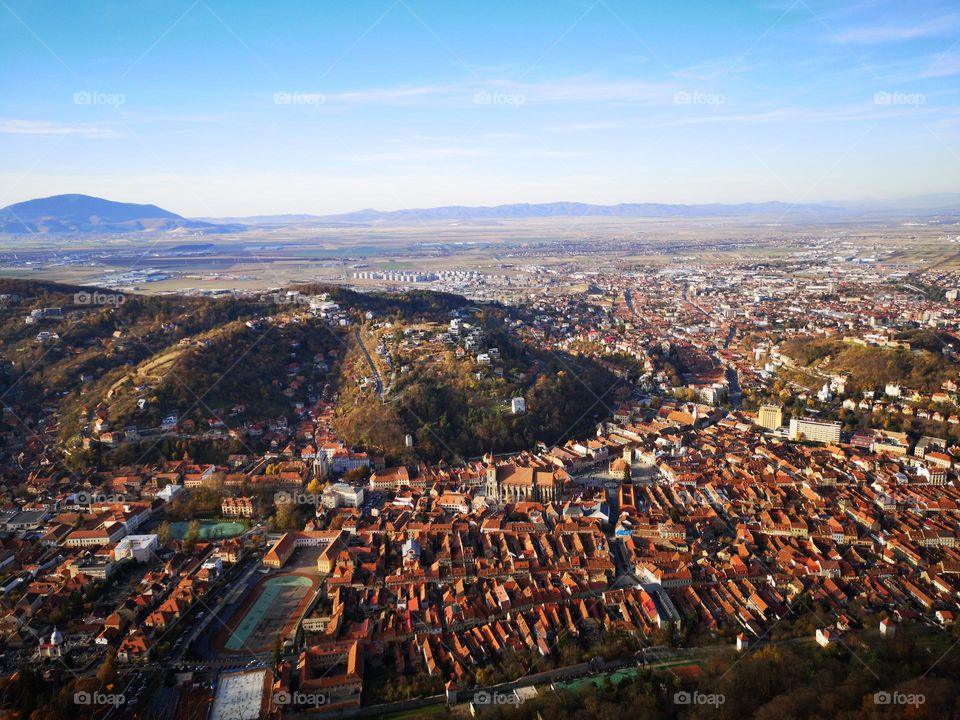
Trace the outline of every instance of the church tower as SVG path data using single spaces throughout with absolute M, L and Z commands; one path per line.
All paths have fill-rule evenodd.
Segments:
M 500 490 L 497 478 L 497 470 L 492 453 L 488 453 L 484 458 L 486 465 L 486 497 L 494 499 L 499 502 L 500 498 Z

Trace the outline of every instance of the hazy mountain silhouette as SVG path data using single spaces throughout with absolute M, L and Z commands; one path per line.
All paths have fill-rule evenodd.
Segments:
M 240 229 L 217 224 L 191 220 L 151 204 L 123 203 L 81 194 L 66 194 L 31 200 L 10 205 L 0 210 L 0 232 L 19 234 L 63 233 L 168 231 L 180 229 L 211 233 Z

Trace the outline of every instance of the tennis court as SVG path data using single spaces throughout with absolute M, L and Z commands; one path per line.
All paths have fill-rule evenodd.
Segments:
M 199 539 L 205 541 L 221 539 L 234 537 L 244 532 L 245 528 L 244 523 L 237 521 L 200 521 Z M 170 524 L 171 536 L 175 539 L 183 540 L 189 532 L 189 522 L 175 522 Z

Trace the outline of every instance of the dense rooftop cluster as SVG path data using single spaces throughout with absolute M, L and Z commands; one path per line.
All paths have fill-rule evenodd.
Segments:
M 739 266 L 721 275 L 680 263 L 648 272 L 590 275 L 586 292 L 566 297 L 539 290 L 503 324 L 539 352 L 590 357 L 615 379 L 610 392 L 596 398 L 601 417 L 594 434 L 546 438 L 524 451 L 432 462 L 418 458 L 412 435 L 402 458 L 374 446 L 354 447 L 337 430 L 340 395 L 334 387 L 310 384 L 293 354 L 282 384 L 291 407 L 279 416 L 203 429 L 234 439 L 233 453 L 210 460 L 183 456 L 138 460 L 111 469 L 71 467 L 56 447 L 56 409 L 5 408 L 2 436 L 13 453 L 5 465 L 0 526 L 0 614 L 5 674 L 58 662 L 79 679 L 106 656 L 127 667 L 164 671 L 183 666 L 199 674 L 234 663 L 275 661 L 266 676 L 235 683 L 237 693 L 322 693 L 329 708 L 486 685 L 540 669 L 573 665 L 597 655 L 629 657 L 643 646 L 763 643 L 796 636 L 826 645 L 865 628 L 953 626 L 960 595 L 957 372 L 953 347 L 957 277 L 932 277 L 945 291 L 823 246 L 792 259 L 796 272 L 784 274 L 764 265 Z M 404 376 L 449 354 L 476 378 L 510 376 L 511 358 L 464 312 L 449 312 L 449 321 L 399 324 L 371 313 L 360 318 L 370 331 L 352 387 L 386 408 Z M 831 364 L 850 348 L 935 358 L 944 379 L 933 389 Z M 327 298 L 311 298 L 293 315 L 251 322 L 295 326 L 299 312 L 344 330 L 356 317 Z M 212 689 L 192 682 L 164 702 L 217 704 Z M 87 450 L 114 445 L 106 420 L 97 428 L 93 409 Z M 324 352 L 309 359 L 323 379 L 340 352 Z M 503 397 L 500 412 L 521 417 L 530 407 Z M 541 359 L 516 377 L 518 387 L 544 370 Z M 826 252 L 846 270 L 818 270 Z M 372 672 L 387 680 L 370 686 Z M 266 698 L 263 712 L 279 710 Z

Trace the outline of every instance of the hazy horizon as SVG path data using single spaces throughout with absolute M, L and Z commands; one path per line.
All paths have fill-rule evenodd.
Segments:
M 79 192 L 40 197 L 25 198 L 0 208 L 4 209 L 25 202 L 77 195 L 115 202 L 158 206 L 162 210 L 174 213 L 188 219 L 211 220 L 242 220 L 249 218 L 315 217 L 319 218 L 344 216 L 368 212 L 381 213 L 431 211 L 449 208 L 481 209 L 507 208 L 528 205 L 536 207 L 554 205 L 586 205 L 599 208 L 610 208 L 622 205 L 663 205 L 667 207 L 701 207 L 717 205 L 728 207 L 744 205 L 783 204 L 799 208 L 827 207 L 854 212 L 882 209 L 888 203 L 891 210 L 941 210 L 960 201 L 960 192 L 935 193 L 906 197 L 821 200 L 791 203 L 781 200 L 746 200 L 738 202 L 666 203 L 643 200 L 614 203 L 584 203 L 578 200 L 564 199 L 532 203 L 521 201 L 484 205 L 477 203 L 457 203 L 448 205 L 424 207 L 367 207 L 329 213 L 317 213 L 308 211 L 275 213 L 260 213 L 209 215 L 200 214 L 188 215 L 145 198 L 130 200 L 92 196 L 87 193 Z M 619 217 L 628 218 L 633 216 L 588 215 L 574 217 L 600 219 L 607 217 Z M 543 217 L 562 218 L 562 214 Z M 650 219 L 668 219 L 654 216 Z

